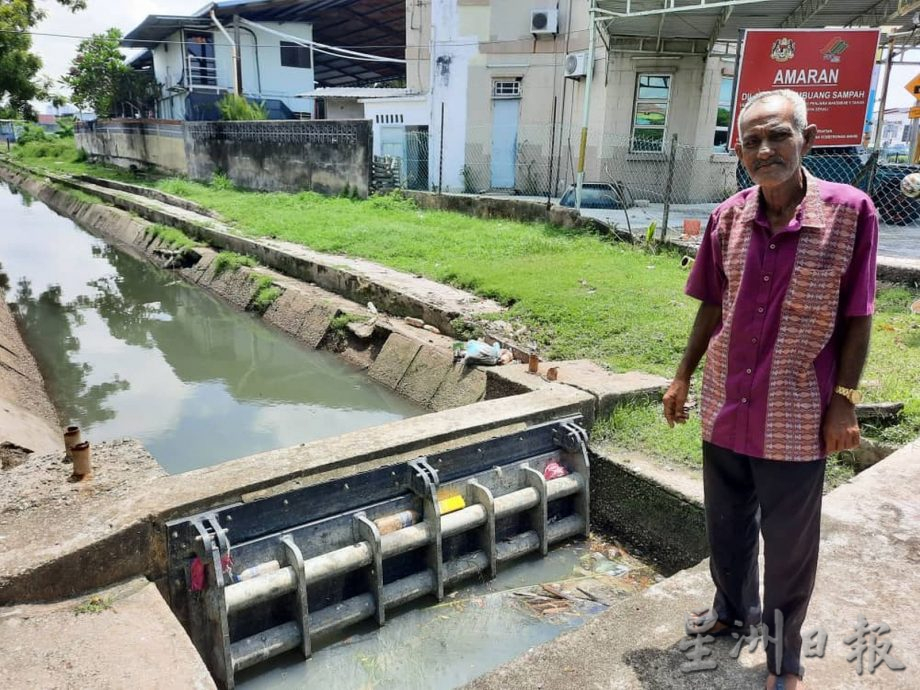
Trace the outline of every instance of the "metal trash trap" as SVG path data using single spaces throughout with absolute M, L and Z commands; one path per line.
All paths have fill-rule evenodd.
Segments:
M 550 545 L 589 532 L 589 463 L 581 417 L 571 417 L 479 443 L 245 503 L 239 503 L 166 523 L 169 601 L 220 687 L 233 688 L 235 673 L 296 648 L 307 658 L 317 640 L 369 618 L 383 626 L 389 609 L 430 594 L 440 601 L 446 589 L 478 574 L 493 579 L 500 565 L 537 551 L 545 556 Z

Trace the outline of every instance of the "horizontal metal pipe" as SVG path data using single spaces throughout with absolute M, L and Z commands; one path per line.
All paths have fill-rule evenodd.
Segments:
M 326 607 L 315 612 L 311 612 L 309 616 L 311 635 L 319 635 L 351 625 L 372 616 L 375 611 L 375 604 L 373 596 L 368 593 L 353 597 L 334 605 Z
M 273 599 L 294 590 L 296 586 L 296 578 L 292 568 L 288 566 L 252 579 L 230 585 L 224 590 L 229 613 Z M 341 575 L 371 563 L 371 549 L 364 541 L 304 561 L 304 567 L 308 585 L 322 580 Z M 426 545 L 430 540 L 428 525 L 419 523 L 383 536 L 380 543 L 385 559 Z M 442 537 L 449 537 L 483 525 L 487 519 L 485 509 L 479 504 L 442 516 Z M 539 502 L 539 495 L 536 489 L 529 487 L 494 498 L 496 519 L 500 519 L 532 508 Z M 577 493 L 585 487 L 584 478 L 578 473 L 573 473 L 547 482 L 547 497 L 550 501 Z
M 297 647 L 301 639 L 300 629 L 295 622 L 288 622 L 231 644 L 231 656 L 233 671 L 237 672 L 255 665 Z
M 235 672 L 244 669 L 297 647 L 300 643 L 300 629 L 295 623 L 289 622 L 231 644 L 232 663 Z M 372 616 L 376 610 L 372 594 L 362 594 L 310 614 L 310 635 L 319 635 L 347 627 Z M 434 591 L 435 583 L 431 571 L 426 570 L 385 585 L 383 595 L 386 607 L 400 606 Z M 480 549 L 445 563 L 445 584 L 453 584 L 486 570 L 489 565 L 488 556 Z M 530 530 L 498 544 L 498 560 L 502 562 L 515 559 L 539 548 L 540 542 L 537 532 Z M 583 518 L 576 514 L 550 524 L 547 528 L 549 541 L 553 542 L 578 534 L 583 528 Z

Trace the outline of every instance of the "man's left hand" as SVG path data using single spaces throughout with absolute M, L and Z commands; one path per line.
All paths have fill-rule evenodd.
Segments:
M 834 394 L 829 405 L 823 424 L 823 435 L 827 453 L 831 453 L 858 447 L 860 443 L 860 431 L 855 411 L 855 406 L 842 396 Z

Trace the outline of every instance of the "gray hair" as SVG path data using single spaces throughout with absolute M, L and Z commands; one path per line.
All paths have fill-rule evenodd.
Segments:
M 807 116 L 807 104 L 803 97 L 798 93 L 789 89 L 779 89 L 775 90 L 762 91 L 755 94 L 749 98 L 740 111 L 738 119 L 738 130 L 739 138 L 741 135 L 741 123 L 746 113 L 751 106 L 758 102 L 769 98 L 778 97 L 782 98 L 793 105 L 793 123 L 797 130 L 802 133 L 808 125 Z

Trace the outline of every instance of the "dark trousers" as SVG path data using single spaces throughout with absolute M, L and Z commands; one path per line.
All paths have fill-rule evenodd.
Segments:
M 705 511 L 711 552 L 710 567 L 716 590 L 714 609 L 720 620 L 727 623 L 741 622 L 746 630 L 763 622 L 768 669 L 779 675 L 790 673 L 801 676 L 801 631 L 814 585 L 819 549 L 821 504 L 825 461 L 791 462 L 771 461 L 742 455 L 708 443 L 703 443 Z M 758 531 L 763 532 L 765 555 L 763 610 L 760 603 L 758 561 Z M 777 663 L 776 610 L 782 614 L 781 663 Z

